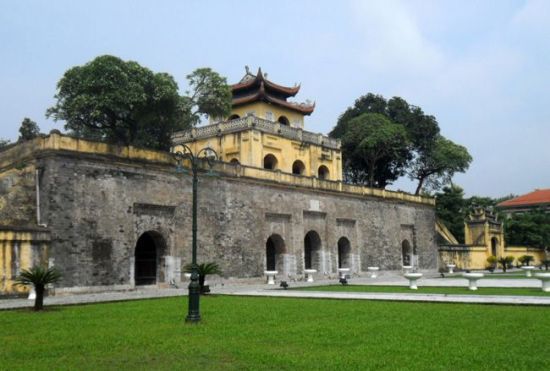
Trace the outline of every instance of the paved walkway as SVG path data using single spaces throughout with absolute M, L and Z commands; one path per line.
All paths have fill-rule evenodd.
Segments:
M 250 296 L 292 297 L 367 300 L 383 300 L 466 303 L 550 305 L 550 297 L 478 295 L 457 295 L 409 293 L 370 293 L 348 292 L 324 292 L 283 290 L 276 286 L 268 286 L 261 280 L 255 280 L 232 282 L 213 279 L 210 283 L 212 293 L 218 294 Z M 129 291 L 123 291 L 87 294 L 75 294 L 45 297 L 44 305 L 68 305 L 143 299 L 182 296 L 187 295 L 187 287 L 162 289 L 152 288 L 146 288 Z M 386 285 L 407 286 L 408 281 L 396 272 L 382 272 L 377 279 L 366 277 L 355 277 L 350 280 L 350 284 Z M 533 279 L 483 279 L 477 282 L 479 287 L 541 287 L 540 281 Z M 418 281 L 418 286 L 467 286 L 467 280 L 460 278 L 440 278 L 438 274 L 431 272 L 424 272 L 425 278 Z M 29 307 L 33 306 L 33 300 L 20 299 L 0 299 L 0 310 Z M 289 280 L 290 287 L 311 286 L 337 283 L 334 277 L 330 279 L 320 279 L 313 283 Z

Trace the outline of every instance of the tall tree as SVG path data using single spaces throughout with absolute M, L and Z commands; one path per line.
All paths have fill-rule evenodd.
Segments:
M 171 75 L 164 73 L 155 73 L 133 61 L 124 61 L 114 56 L 104 55 L 96 58 L 87 64 L 69 69 L 58 83 L 56 96 L 57 103 L 47 111 L 47 116 L 66 121 L 65 128 L 75 135 L 96 140 L 102 140 L 118 144 L 143 146 L 155 149 L 169 149 L 173 132 L 185 129 L 197 123 L 201 114 L 212 114 L 217 115 L 221 112 L 227 112 L 231 97 L 224 79 L 210 69 L 200 69 L 198 73 L 189 75 L 193 95 L 185 97 L 179 96 L 177 84 Z
M 425 114 L 421 108 L 411 105 L 399 97 L 394 97 L 388 100 L 379 95 L 369 93 L 356 100 L 353 106 L 348 108 L 340 117 L 330 134 L 334 138 L 343 138 L 350 129 L 354 119 L 365 113 L 374 113 L 383 115 L 394 123 L 401 125 L 405 128 L 410 141 L 409 152 L 407 156 L 408 162 L 397 161 L 402 168 L 384 171 L 389 177 L 386 184 L 391 183 L 393 175 L 397 172 L 403 174 L 406 169 L 411 178 L 418 180 L 417 195 L 421 191 L 427 180 L 432 189 L 436 190 L 448 182 L 454 173 L 464 171 L 468 168 L 471 158 L 464 147 L 457 145 L 441 136 L 439 126 L 435 117 Z M 344 168 L 344 174 L 364 174 L 366 170 L 361 171 L 358 167 L 351 168 Z M 350 163 L 346 157 L 346 153 L 343 153 L 344 163 Z M 353 177 L 347 177 L 353 181 Z
M 186 77 L 191 90 L 186 92 L 187 96 L 183 98 L 186 103 L 186 109 L 190 116 L 190 121 L 193 126 L 199 123 L 202 115 L 208 115 L 214 118 L 223 118 L 228 116 L 231 111 L 231 101 L 232 95 L 231 90 L 227 83 L 226 79 L 209 68 L 199 68 Z
M 18 140 L 19 141 L 25 141 L 33 139 L 39 136 L 40 134 L 40 130 L 36 122 L 35 122 L 29 118 L 24 118 L 19 129 L 19 133 L 20 133 Z
M 440 135 L 439 135 L 433 144 L 426 144 L 425 149 L 419 149 L 414 159 L 411 163 L 408 173 L 410 178 L 419 181 L 415 193 L 417 196 L 427 182 L 432 189 L 438 190 L 444 185 L 449 183 L 456 172 L 463 172 L 467 170 L 472 160 L 472 158 L 465 147 L 456 144 Z
M 464 198 L 464 192 L 462 188 L 456 185 L 451 184 L 450 186 L 445 186 L 440 193 L 436 193 L 436 214 L 438 218 L 442 220 L 452 234 L 456 237 L 459 242 L 464 243 L 464 222 L 468 212 L 468 206 L 466 201 Z
M 383 188 L 390 182 L 402 175 L 402 167 L 407 160 L 409 141 L 404 127 L 393 123 L 381 114 L 365 113 L 349 121 L 349 127 L 342 139 L 342 148 L 343 156 L 346 160 L 344 165 L 355 182 L 364 183 L 371 187 Z

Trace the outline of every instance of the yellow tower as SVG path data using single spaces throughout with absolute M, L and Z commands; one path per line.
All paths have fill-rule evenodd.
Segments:
M 287 98 L 294 97 L 299 91 L 301 86 L 287 87 L 276 84 L 267 79 L 267 75 L 259 69 L 255 76 L 246 67 L 246 74 L 238 83 L 231 86 L 232 94 L 232 112 L 226 120 L 212 122 L 208 125 L 177 133 L 173 137 L 174 149 L 178 151 L 178 145 L 185 144 L 195 150 L 209 146 L 218 153 L 220 160 L 238 165 L 259 168 L 307 177 L 317 177 L 324 180 L 341 181 L 342 175 L 340 141 L 323 135 L 303 130 L 304 126 L 304 117 L 314 112 L 315 104 L 290 102 Z

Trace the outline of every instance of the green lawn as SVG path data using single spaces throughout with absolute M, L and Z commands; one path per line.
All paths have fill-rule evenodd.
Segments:
M 187 306 L 185 298 L 175 298 L 53 308 L 41 314 L 23 310 L 0 312 L 0 369 L 13 370 L 105 369 L 234 370 L 298 370 L 315 369 L 338 370 L 390 369 L 491 370 L 544 369 L 548 367 L 548 334 L 550 330 L 549 308 L 538 307 L 358 301 L 210 296 L 202 300 L 203 323 L 195 326 L 182 323 Z
M 422 282 L 418 280 L 418 290 L 410 290 L 407 286 L 389 286 L 367 285 L 348 285 L 344 286 L 339 284 L 320 286 L 312 286 L 296 288 L 292 290 L 323 291 L 365 292 L 390 293 L 405 293 L 412 294 L 416 293 L 423 294 L 474 295 L 503 295 L 536 296 L 541 296 L 550 297 L 550 292 L 544 292 L 539 288 L 486 288 L 482 287 L 475 291 L 469 291 L 465 283 L 465 287 L 449 287 L 421 286 Z

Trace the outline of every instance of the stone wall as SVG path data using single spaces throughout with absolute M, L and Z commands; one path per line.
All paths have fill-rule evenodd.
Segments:
M 50 261 L 63 271 L 63 287 L 127 288 L 134 286 L 134 264 L 136 241 L 147 231 L 158 243 L 158 260 L 157 283 L 181 282 L 181 267 L 191 261 L 192 188 L 190 174 L 177 174 L 169 156 L 155 154 L 152 160 L 130 158 L 114 152 L 50 150 L 35 155 L 29 162 L 41 170 L 39 181 L 41 213 L 40 219 L 51 233 Z M 249 178 L 203 173 L 199 181 L 199 262 L 212 261 L 219 263 L 226 277 L 258 277 L 263 275 L 266 263 L 266 240 L 275 233 L 284 240 L 284 250 L 282 276 L 302 274 L 304 263 L 304 236 L 313 229 L 320 236 L 321 245 L 317 267 L 319 274 L 335 275 L 338 264 L 338 239 L 346 236 L 351 246 L 349 260 L 353 272 L 366 271 L 367 266 L 376 265 L 384 269 L 399 269 L 401 265 L 401 244 L 406 238 L 416 253 L 416 260 L 420 269 L 435 269 L 437 265 L 434 225 L 434 209 L 432 205 L 333 191 L 297 187 Z

